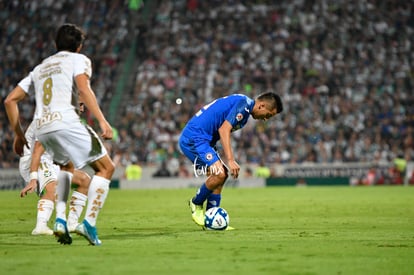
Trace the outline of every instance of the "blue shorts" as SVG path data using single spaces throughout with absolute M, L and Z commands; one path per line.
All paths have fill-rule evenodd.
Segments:
M 220 158 L 217 152 L 210 144 L 207 140 L 200 139 L 196 137 L 191 138 L 187 136 L 182 134 L 179 139 L 179 146 L 183 154 L 191 161 L 196 169 L 199 169 L 205 167 L 209 167 L 217 161 L 221 159 Z

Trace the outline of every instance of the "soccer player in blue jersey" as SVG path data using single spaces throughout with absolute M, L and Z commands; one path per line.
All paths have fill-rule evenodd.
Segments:
M 274 93 L 269 92 L 261 94 L 254 99 L 242 94 L 234 94 L 217 99 L 206 105 L 193 116 L 186 125 L 181 134 L 179 141 L 181 151 L 192 161 L 195 168 L 203 171 L 207 171 L 208 177 L 199 189 L 194 197 L 188 202 L 192 213 L 192 218 L 196 224 L 204 227 L 204 202 L 207 200 L 206 209 L 220 206 L 222 188 L 229 174 L 234 178 L 238 177 L 240 167 L 235 160 L 231 144 L 231 133 L 244 127 L 251 115 L 255 119 L 265 121 L 283 111 L 283 105 L 280 96 Z M 215 148 L 216 143 L 220 140 L 226 161 L 222 160 Z

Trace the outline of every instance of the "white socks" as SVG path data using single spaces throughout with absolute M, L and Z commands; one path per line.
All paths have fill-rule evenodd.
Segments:
M 86 204 L 87 196 L 77 191 L 73 191 L 70 201 L 68 219 L 68 223 L 77 224 L 82 213 L 83 209 Z
M 39 228 L 47 226 L 47 224 L 52 214 L 54 206 L 54 202 L 50 200 L 46 199 L 41 199 L 38 201 L 37 208 L 37 219 L 36 228 Z
M 58 175 L 58 181 L 56 187 L 56 218 L 59 218 L 66 221 L 66 206 L 70 190 L 71 183 L 73 175 L 72 173 L 65 171 L 61 170 Z
M 109 189 L 110 180 L 94 175 L 91 181 L 88 192 L 88 203 L 85 215 L 85 220 L 92 226 L 96 226 L 96 220 L 98 216 L 100 209 L 102 208 L 107 196 Z

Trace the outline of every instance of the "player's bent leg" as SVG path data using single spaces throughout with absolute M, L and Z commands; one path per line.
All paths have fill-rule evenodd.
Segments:
M 83 194 L 87 195 L 88 189 L 90 184 L 91 178 L 87 172 L 80 170 L 74 170 L 73 174 L 72 183 L 72 184 L 76 185 L 76 191 Z
M 112 161 L 107 154 L 105 156 L 96 161 L 90 165 L 96 172 L 91 181 L 88 192 L 88 201 L 84 220 L 75 230 L 77 234 L 84 236 L 88 240 L 91 245 L 101 245 L 101 241 L 98 239 L 96 227 L 96 223 L 98 215 L 100 211 L 103 206 L 109 191 L 109 187 L 114 170 L 114 165 Z
M 69 212 L 67 221 L 67 225 L 69 232 L 75 232 L 76 227 L 79 225 L 79 219 L 81 215 L 86 204 L 87 198 L 88 189 L 90 184 L 91 179 L 89 175 L 85 172 L 81 170 L 74 170 L 72 182 L 76 187 L 72 193 L 69 205 Z
M 58 242 L 62 244 L 72 244 L 72 238 L 67 227 L 66 216 L 66 207 L 70 189 L 70 185 L 72 180 L 73 175 L 71 171 L 73 171 L 73 167 L 70 163 L 67 167 L 62 167 L 61 171 L 59 172 L 57 185 L 56 188 L 56 218 L 53 230 Z
M 83 236 L 88 240 L 91 245 L 101 245 L 101 241 L 98 239 L 96 225 L 96 221 L 101 208 L 102 208 L 106 199 L 109 189 L 110 180 L 94 175 L 92 179 L 88 193 L 88 202 L 84 221 L 76 227 L 75 232 Z
M 40 199 L 38 202 L 37 207 L 37 220 L 35 228 L 32 230 L 31 234 L 34 235 L 53 235 L 53 230 L 50 229 L 47 225 L 53 211 L 54 205 L 54 204 L 53 200 L 44 199 Z
M 209 175 L 206 181 L 206 185 L 209 189 L 214 191 L 218 188 L 222 188 L 225 182 L 228 177 L 228 173 L 227 170 L 220 160 L 219 160 L 209 167 Z
M 215 162 L 215 167 L 219 167 L 220 168 L 215 168 L 217 172 L 218 171 L 223 171 L 219 173 L 211 173 L 207 180 L 206 181 L 206 185 L 209 190 L 212 190 L 210 194 L 207 197 L 207 203 L 206 210 L 212 207 L 216 207 L 220 206 L 221 198 L 221 192 L 225 182 L 228 177 L 227 170 L 225 170 L 223 164 L 222 166 L 221 162 L 217 162 L 216 164 Z
M 53 235 L 53 231 L 48 227 L 48 223 L 52 214 L 54 207 L 55 189 L 56 181 L 54 180 L 50 182 L 40 186 L 40 190 L 38 191 L 41 195 L 37 205 L 37 217 L 36 224 L 35 228 L 31 232 L 32 235 Z
M 90 164 L 90 167 L 95 171 L 95 175 L 98 176 L 108 179 L 111 179 L 113 174 L 115 170 L 115 168 L 114 164 L 108 155 L 104 155 L 103 157 L 96 161 Z
M 197 191 L 196 195 L 189 201 L 189 205 L 191 212 L 193 221 L 198 225 L 204 227 L 204 211 L 203 207 L 204 203 L 211 195 L 214 190 L 222 186 L 227 176 L 226 170 L 222 164 L 220 160 L 219 160 L 209 167 L 209 175 L 206 181 Z
M 75 230 L 79 223 L 79 218 L 80 218 L 87 201 L 87 195 L 80 193 L 75 190 L 72 193 L 69 205 L 69 211 L 67 221 L 67 225 L 69 232 L 75 232 Z

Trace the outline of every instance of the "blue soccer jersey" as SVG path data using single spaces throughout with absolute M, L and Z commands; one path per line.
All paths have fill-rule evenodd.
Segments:
M 204 139 L 209 142 L 213 147 L 220 138 L 218 130 L 226 119 L 232 126 L 232 131 L 235 131 L 244 127 L 248 120 L 254 105 L 254 100 L 242 94 L 234 94 L 225 97 L 219 98 L 206 105 L 192 117 L 183 130 L 183 134 L 188 137 L 197 136 L 198 139 Z
M 232 126 L 232 131 L 241 129 L 247 122 L 254 105 L 254 100 L 242 94 L 235 94 L 217 99 L 206 105 L 191 118 L 182 132 L 179 141 L 179 145 L 182 152 L 185 155 L 192 161 L 195 168 L 209 167 L 221 158 L 218 154 L 214 147 L 216 143 L 220 138 L 218 130 L 226 119 Z

